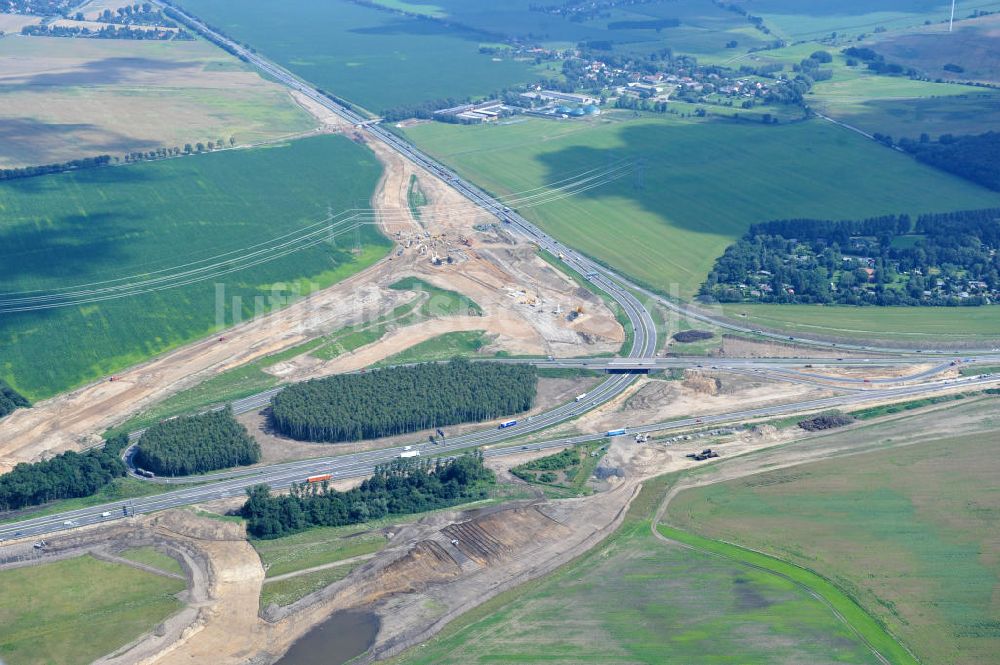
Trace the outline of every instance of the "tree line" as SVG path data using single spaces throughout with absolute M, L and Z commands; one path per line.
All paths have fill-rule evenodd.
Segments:
M 1000 301 L 1000 208 L 921 215 L 914 221 L 907 215 L 892 215 L 859 220 L 779 220 L 752 226 L 745 236 L 728 248 L 716 262 L 700 293 L 724 302 L 754 301 L 780 303 L 833 303 L 855 305 L 886 305 L 977 306 Z
M 125 476 L 126 468 L 119 455 L 127 444 L 127 435 L 109 441 L 103 448 L 80 453 L 68 451 L 43 462 L 18 464 L 11 472 L 0 477 L 0 510 L 13 510 L 46 503 L 53 500 L 91 496 L 118 478 Z
M 272 398 L 271 421 L 278 432 L 297 440 L 339 442 L 395 435 L 465 422 L 480 422 L 525 411 L 531 408 L 537 390 L 537 371 L 533 366 L 469 361 L 460 357 L 445 363 L 432 363 L 384 369 L 366 373 L 334 376 L 293 384 Z
M 373 476 L 354 489 L 342 492 L 330 488 L 327 482 L 293 485 L 289 495 L 272 496 L 267 485 L 258 485 L 247 490 L 248 498 L 240 513 L 247 521 L 247 532 L 256 538 L 269 539 L 291 534 L 316 526 L 338 526 L 361 523 L 394 515 L 410 514 L 448 507 L 488 497 L 488 488 L 495 482 L 493 473 L 483 465 L 482 454 L 471 454 L 449 460 L 397 460 L 376 468 Z
M 0 418 L 8 415 L 18 408 L 25 408 L 30 407 L 30 402 L 7 384 L 4 380 L 0 380 Z
M 1000 132 L 991 131 L 980 135 L 955 136 L 948 134 L 943 135 L 935 142 L 931 142 L 925 134 L 917 141 L 903 139 L 898 142 L 899 147 L 915 156 L 917 160 L 971 181 L 995 191 L 1000 191 Z
M 108 165 L 112 160 L 111 155 L 98 155 L 100 156 L 70 160 L 66 162 L 35 166 L 0 169 L 0 181 L 31 177 L 63 172 L 70 170 L 99 167 Z
M 81 37 L 101 39 L 147 40 L 164 41 L 172 40 L 189 41 L 195 39 L 183 29 L 173 30 L 153 28 L 149 29 L 139 27 L 107 25 L 97 30 L 92 30 L 86 26 L 66 26 L 38 24 L 22 27 L 21 34 L 28 36 L 67 37 Z
M 252 464 L 260 460 L 260 448 L 258 443 L 235 418 L 231 408 L 163 421 L 147 429 L 138 442 L 133 460 L 136 466 L 159 475 L 180 476 L 227 468 Z

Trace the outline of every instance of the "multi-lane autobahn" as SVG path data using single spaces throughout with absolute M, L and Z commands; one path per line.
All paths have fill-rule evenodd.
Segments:
M 657 369 L 674 366 L 666 363 L 679 359 L 656 359 L 657 333 L 651 315 L 634 293 L 639 293 L 689 317 L 739 332 L 774 336 L 693 311 L 649 293 L 605 267 L 553 239 L 518 214 L 378 124 L 332 100 L 282 68 L 211 30 L 197 19 L 172 6 L 195 29 L 221 43 L 257 68 L 359 127 L 415 163 L 442 178 L 471 201 L 494 214 L 512 229 L 560 259 L 618 302 L 628 318 L 635 337 L 627 359 L 603 359 L 590 368 L 609 370 Z M 263 482 L 279 490 L 316 473 L 331 473 L 340 479 L 370 474 L 375 466 L 398 457 L 403 449 L 398 447 L 197 477 L 198 485 L 128 502 L 129 511 L 138 514 L 241 494 L 249 486 Z M 446 455 L 475 447 L 490 446 L 570 420 L 622 393 L 635 378 L 631 373 L 612 374 L 582 400 L 571 402 L 503 429 L 481 431 L 445 440 L 436 445 L 424 444 L 425 454 Z M 989 378 L 973 377 L 948 382 L 874 389 L 809 402 L 742 411 L 635 428 L 633 432 L 688 428 L 704 423 L 726 422 L 953 389 L 958 386 L 978 387 L 995 381 Z M 0 526 L 0 539 L 30 537 L 123 517 L 123 504 L 118 502 Z M 601 433 L 525 445 L 529 449 L 543 449 L 600 438 Z M 243 411 L 264 406 L 273 394 L 272 390 L 234 403 L 234 408 Z M 552 366 L 589 367 L 584 360 L 552 362 Z M 752 361 L 742 361 L 738 369 L 730 359 L 724 363 L 742 371 L 753 371 Z M 515 449 L 489 448 L 487 456 L 506 454 Z M 826 347 L 837 346 L 821 340 L 796 340 Z M 157 479 L 163 482 L 188 483 L 192 480 Z M 868 349 L 863 346 L 843 345 L 839 348 Z M 918 350 L 892 349 L 898 353 L 914 353 Z
M 123 506 L 127 506 L 130 513 L 142 514 L 195 503 L 242 495 L 246 488 L 262 483 L 281 490 L 310 476 L 329 473 L 336 479 L 368 475 L 378 465 L 399 457 L 404 447 L 394 447 L 372 451 L 293 462 L 255 469 L 206 475 L 182 481 L 200 483 L 148 497 L 105 504 L 22 521 L 0 526 L 0 539 L 33 538 L 64 530 L 123 518 Z M 957 390 L 974 390 L 997 384 L 996 377 L 972 376 L 917 385 L 879 389 L 793 403 L 689 418 L 628 428 L 628 434 L 679 431 L 811 411 L 905 398 L 909 396 L 923 396 Z M 543 422 L 550 424 L 567 413 L 579 413 L 591 407 L 589 403 L 582 405 L 574 402 L 507 430 L 490 430 L 448 439 L 439 445 L 425 444 L 418 447 L 424 456 L 447 456 L 463 450 L 498 443 L 511 431 L 518 436 L 537 429 Z M 597 432 L 533 443 L 487 448 L 483 454 L 490 457 L 577 444 L 604 438 L 607 433 Z

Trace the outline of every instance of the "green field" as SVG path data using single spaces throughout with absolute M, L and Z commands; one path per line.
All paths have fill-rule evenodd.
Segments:
M 151 566 L 169 573 L 183 575 L 184 571 L 180 563 L 172 557 L 159 551 L 152 547 L 140 547 L 133 548 L 120 552 L 118 556 L 131 561 Z
M 491 341 L 484 331 L 475 330 L 450 332 L 440 335 L 419 343 L 405 350 L 379 361 L 376 366 L 386 366 L 448 360 L 456 356 L 467 356 L 476 354 Z
M 378 551 L 386 545 L 387 539 L 375 529 L 381 526 L 408 521 L 404 518 L 380 523 L 371 523 L 341 527 L 317 527 L 298 534 L 267 540 L 252 540 L 251 543 L 257 551 L 265 568 L 267 578 L 302 570 Z
M 669 506 L 669 521 L 688 531 L 762 551 L 821 574 L 853 597 L 904 642 L 923 663 L 992 663 L 1000 646 L 996 619 L 1000 606 L 1000 548 L 994 535 L 1000 500 L 996 485 L 998 426 L 993 401 L 949 407 L 948 413 L 967 423 L 978 423 L 979 431 L 957 436 L 925 437 L 925 442 L 902 448 L 872 452 L 852 458 L 824 461 L 682 492 Z M 890 442 L 914 435 L 902 429 L 934 429 L 942 414 L 937 412 L 835 436 L 844 441 L 860 438 L 874 442 L 878 436 Z
M 469 28 L 406 17 L 342 0 L 303 0 L 293 3 L 276 3 L 263 0 L 183 0 L 181 5 L 238 40 L 249 43 L 264 54 L 318 86 L 373 111 L 430 100 L 484 95 L 507 86 L 554 75 L 558 70 L 546 72 L 531 61 L 499 60 L 477 53 L 481 42 L 494 41 L 490 34 Z
M 210 259 L 226 252 L 242 255 L 247 247 L 305 229 L 323 219 L 329 204 L 335 211 L 366 205 L 381 171 L 371 152 L 342 137 L 326 136 L 255 150 L 222 152 L 123 167 L 98 169 L 0 183 L 0 294 L 32 290 L 43 293 L 100 281 L 132 278 L 196 261 L 227 265 Z M 0 321 L 0 376 L 24 395 L 37 400 L 103 376 L 219 329 L 216 321 L 226 324 L 253 316 L 256 309 L 269 310 L 272 296 L 287 297 L 336 282 L 384 257 L 390 245 L 372 226 L 360 229 L 361 254 L 352 254 L 353 237 L 333 245 L 326 242 L 257 265 L 185 286 L 96 303 L 4 315 Z M 234 310 L 234 296 L 242 299 Z M 221 287 L 225 297 L 216 300 Z
M 132 641 L 181 608 L 182 604 L 173 596 L 185 588 L 185 582 L 141 571 L 129 566 L 109 563 L 86 556 L 48 564 L 0 572 L 0 659 L 12 665 L 84 665 Z
M 746 326 L 780 330 L 804 336 L 821 335 L 858 340 L 887 340 L 902 344 L 909 342 L 929 345 L 938 341 L 975 343 L 1000 339 L 1000 307 L 992 306 L 958 308 L 936 307 L 866 307 L 754 304 L 725 304 L 720 310 L 730 318 Z
M 807 3 L 796 0 L 737 0 L 738 4 L 755 14 L 763 16 L 766 25 L 778 35 L 791 41 L 812 40 L 828 37 L 835 32 L 841 39 L 874 32 L 875 28 L 899 29 L 922 25 L 926 21 L 938 22 L 948 20 L 951 3 L 946 0 L 884 0 L 874 3 L 863 0 L 811 0 Z M 1000 3 L 995 0 L 978 0 L 970 3 L 960 3 L 958 16 L 963 16 L 975 9 L 993 10 L 1000 9 Z
M 628 114 L 607 114 L 592 122 L 560 122 L 532 120 L 504 126 L 456 126 L 428 123 L 407 129 L 406 136 L 474 181 L 501 196 L 532 189 L 590 169 L 606 168 L 613 159 L 642 160 L 641 176 L 633 174 L 580 195 L 520 211 L 555 236 L 657 290 L 682 297 L 690 297 L 700 285 L 716 257 L 753 222 L 800 217 L 844 219 L 907 211 L 915 212 L 1000 205 L 999 195 L 928 167 L 844 129 L 819 121 L 767 126 L 718 120 L 702 122 L 677 118 L 632 117 Z
M 702 663 L 877 663 L 855 634 L 818 601 L 787 580 L 770 573 L 656 540 L 651 534 L 649 520 L 668 483 L 658 479 L 647 484 L 632 505 L 624 526 L 600 546 L 549 576 L 521 586 L 490 601 L 446 627 L 439 636 L 393 661 L 396 665 L 514 663 L 648 663 L 652 665 Z
M 266 580 L 261 590 L 260 607 L 265 608 L 272 604 L 280 606 L 287 606 L 311 593 L 318 591 L 347 576 L 357 566 L 350 564 L 345 564 L 289 578 L 271 582 Z

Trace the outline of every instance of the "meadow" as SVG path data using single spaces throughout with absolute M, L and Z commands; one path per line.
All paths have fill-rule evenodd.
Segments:
M 153 628 L 183 606 L 174 596 L 185 588 L 185 582 L 145 572 L 126 565 L 114 564 L 84 556 L 38 566 L 3 571 L 0 575 L 0 627 L 0 660 L 16 665 L 38 665 L 56 663 L 63 665 L 84 665 L 126 644 Z
M 836 584 L 900 638 L 922 663 L 981 663 L 993 660 L 1000 644 L 996 623 L 1000 569 L 997 565 L 1000 548 L 994 535 L 1000 500 L 995 481 L 998 470 L 995 400 L 964 402 L 943 414 L 939 406 L 934 412 L 833 435 L 835 441 L 897 442 L 918 435 L 923 441 L 901 448 L 879 450 L 848 458 L 823 461 L 681 492 L 668 507 L 668 521 L 690 532 L 770 554 L 814 572 Z M 942 416 L 975 426 L 962 436 L 940 433 Z M 921 437 L 919 429 L 934 430 Z
M 944 133 L 961 134 L 977 134 L 995 128 L 1000 120 L 1000 93 L 994 90 L 955 83 L 913 79 L 903 76 L 884 76 L 870 71 L 862 64 L 848 67 L 847 58 L 841 52 L 845 45 L 833 47 L 808 42 L 747 55 L 731 65 L 759 66 L 777 64 L 783 65 L 787 75 L 792 75 L 792 67 L 818 50 L 829 52 L 833 62 L 821 66 L 832 73 L 832 79 L 816 82 L 804 101 L 814 110 L 867 132 L 887 134 L 896 139 L 905 137 L 916 140 L 923 132 L 935 138 Z M 885 53 L 889 62 L 908 63 L 894 55 L 892 50 L 882 46 L 919 35 L 909 32 L 887 34 L 877 41 L 865 44 Z M 939 71 L 946 60 L 940 60 L 934 69 Z M 930 71 L 928 76 L 935 78 L 935 71 Z
M 807 3 L 796 0 L 737 0 L 739 5 L 764 18 L 765 24 L 779 36 L 789 41 L 815 40 L 828 37 L 835 32 L 840 39 L 871 33 L 877 28 L 896 30 L 922 25 L 927 21 L 935 22 L 948 21 L 951 3 L 946 0 L 884 0 L 874 3 L 863 0 L 811 0 Z M 972 3 L 960 3 L 958 17 L 963 16 L 976 9 L 989 10 L 1000 9 L 1000 3 L 996 0 L 978 0 Z
M 1000 29 L 1000 16 L 993 15 L 957 22 L 953 33 L 948 33 L 946 25 L 934 25 L 900 33 L 885 33 L 876 37 L 874 48 L 890 61 L 917 68 L 932 77 L 948 80 L 967 81 L 1000 82 L 1000 61 L 995 56 L 997 30 Z M 943 68 L 945 64 L 958 65 L 962 71 L 952 72 Z
M 505 663 L 647 663 L 651 664 L 732 663 L 734 653 L 742 664 L 785 662 L 831 663 L 836 662 L 877 663 L 863 643 L 822 604 L 793 583 L 768 572 L 656 540 L 650 532 L 650 518 L 670 481 L 669 477 L 648 482 L 632 504 L 625 524 L 602 544 L 548 576 L 506 592 L 447 626 L 437 637 L 393 661 L 394 665 Z
M 174 42 L 18 37 L 0 39 L 0 168 L 55 163 L 103 153 L 118 157 L 129 151 L 144 151 L 233 138 L 241 146 L 312 129 L 316 124 L 312 117 L 296 104 L 282 87 L 265 79 L 230 55 L 204 41 Z
M 805 337 L 815 335 L 858 340 L 887 340 L 900 344 L 931 345 L 940 342 L 975 344 L 1000 339 L 1000 307 L 990 305 L 979 307 L 869 307 L 790 305 L 739 303 L 723 305 L 721 309 L 730 319 L 755 328 L 780 330 Z
M 630 113 L 607 113 L 594 121 L 562 122 L 537 119 L 497 126 L 453 126 L 427 122 L 404 130 L 408 138 L 476 183 L 501 196 L 543 186 L 590 169 L 603 169 L 625 158 L 635 164 L 631 174 L 585 193 L 520 211 L 560 239 L 660 292 L 687 298 L 696 292 L 714 261 L 731 242 L 755 222 L 801 217 L 845 219 L 892 213 L 990 207 L 1000 204 L 1000 196 L 928 167 L 844 129 L 820 120 L 768 126 L 724 120 L 701 121 L 675 117 L 635 117 Z
M 0 294 L 29 291 L 44 293 L 94 282 L 146 274 L 231 252 L 242 254 L 245 247 L 301 230 L 324 219 L 329 204 L 335 211 L 366 206 L 381 170 L 372 153 L 342 137 L 325 136 L 260 149 L 220 152 L 129 166 L 97 169 L 0 183 L 0 208 L 5 212 L 0 227 Z M 37 400 L 109 374 L 219 329 L 218 320 L 227 325 L 282 304 L 269 299 L 273 293 L 287 297 L 330 285 L 371 264 L 386 254 L 390 243 L 372 226 L 363 226 L 358 234 L 362 252 L 353 254 L 354 235 L 335 244 L 326 242 L 220 277 L 124 298 L 28 312 L 5 313 L 0 321 L 0 375 L 23 394 Z M 217 282 L 226 289 L 217 303 Z

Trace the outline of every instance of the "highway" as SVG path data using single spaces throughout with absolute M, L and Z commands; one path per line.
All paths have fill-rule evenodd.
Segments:
M 248 487 L 264 482 L 275 489 L 283 489 L 294 483 L 302 483 L 308 476 L 330 473 L 337 479 L 370 475 L 375 466 L 398 458 L 404 447 L 397 447 L 295 462 L 255 469 L 193 477 L 185 481 L 201 483 L 154 496 L 110 503 L 17 522 L 0 526 L 0 539 L 34 538 L 69 529 L 123 518 L 122 506 L 127 505 L 137 515 L 217 499 L 242 495 Z M 668 422 L 629 427 L 628 434 L 692 430 L 704 427 L 846 406 L 856 406 L 879 401 L 937 394 L 958 389 L 971 390 L 983 389 L 1000 381 L 997 377 L 974 376 L 917 385 L 879 389 L 799 402 L 675 420 Z M 503 434 L 506 430 L 492 430 L 449 439 L 442 445 L 424 444 L 417 446 L 425 457 L 445 457 L 462 449 L 498 443 L 504 438 L 489 435 Z M 483 451 L 489 457 L 565 446 L 606 438 L 599 432 L 501 448 L 495 447 Z M 564 413 L 578 403 L 571 403 L 549 413 Z M 519 436 L 537 428 L 514 429 Z M 526 424 L 537 424 L 549 414 L 544 414 Z
M 657 335 L 652 317 L 634 293 L 642 293 L 689 317 L 735 331 L 761 334 L 693 312 L 644 290 L 587 257 L 553 239 L 518 214 L 383 127 L 333 101 L 287 71 L 209 29 L 197 19 L 172 6 L 196 30 L 223 44 L 260 70 L 354 124 L 416 164 L 442 178 L 471 201 L 495 215 L 508 227 L 557 257 L 619 303 L 628 318 L 635 338 L 627 358 L 613 361 L 651 364 L 671 359 L 656 359 Z M 156 479 L 166 483 L 188 483 L 192 480 L 203 484 L 128 502 L 137 514 L 240 494 L 248 487 L 263 482 L 278 490 L 317 473 L 332 473 L 338 478 L 366 475 L 377 465 L 398 457 L 403 448 L 398 447 L 209 475 L 188 479 Z M 570 420 L 622 393 L 635 379 L 634 373 L 612 374 L 579 402 L 570 402 L 550 411 L 525 419 L 511 428 L 480 431 L 453 438 L 435 446 L 426 443 L 419 447 L 435 457 L 474 447 L 490 446 Z M 989 383 L 995 379 L 971 377 L 951 382 L 867 390 L 796 405 L 787 405 L 641 427 L 632 431 L 638 432 L 688 428 L 700 423 L 720 422 L 774 415 L 800 410 L 859 403 L 927 392 L 953 389 L 957 385 L 973 387 Z M 30 537 L 122 517 L 122 502 L 27 520 L 0 528 L 0 538 Z M 264 406 L 273 394 L 272 390 L 234 403 L 234 409 L 245 411 Z M 600 438 L 600 434 L 529 444 L 527 449 L 541 449 Z M 492 456 L 514 451 L 494 448 L 486 453 Z M 845 345 L 839 348 L 866 349 L 870 347 Z M 815 341 L 819 346 L 837 346 L 823 341 Z M 618 366 L 604 369 L 626 369 Z
M 848 350 L 909 354 L 948 355 L 955 353 L 974 355 L 1000 352 L 1000 348 L 990 348 L 949 351 L 929 349 L 882 346 L 799 337 L 742 325 L 720 315 L 714 315 L 691 305 L 676 303 L 633 282 L 607 267 L 579 253 L 551 237 L 512 209 L 477 187 L 378 123 L 328 98 L 308 83 L 283 68 L 209 28 L 197 18 L 172 5 L 171 9 L 178 13 L 192 28 L 215 42 L 225 44 L 229 50 L 286 86 L 306 96 L 395 150 L 411 161 L 443 179 L 473 203 L 492 213 L 513 230 L 521 234 L 555 257 L 561 257 L 564 263 L 589 279 L 621 303 L 630 302 L 631 308 L 640 311 L 652 330 L 652 322 L 643 304 L 635 297 L 634 292 L 688 319 L 705 323 L 729 331 L 775 341 L 793 341 L 799 345 Z

